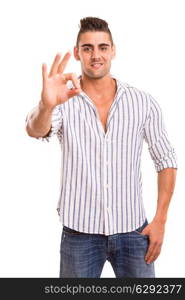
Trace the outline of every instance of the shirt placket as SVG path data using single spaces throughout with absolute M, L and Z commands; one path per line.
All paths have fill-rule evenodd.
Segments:
M 111 234 L 111 231 L 113 231 L 113 213 L 112 208 L 108 200 L 110 196 L 111 188 L 110 184 L 111 180 L 111 178 L 109 183 L 108 180 L 108 173 L 109 169 L 108 154 L 108 149 L 110 153 L 111 146 L 110 148 L 110 146 L 112 141 L 111 140 L 109 136 L 110 134 L 110 126 L 109 121 L 112 117 L 113 114 L 115 110 L 116 102 L 116 98 L 110 109 L 108 116 L 106 125 L 107 129 L 106 134 L 105 132 L 102 124 L 97 110 L 91 99 L 84 93 L 82 93 L 83 97 L 85 97 L 86 101 L 90 104 L 92 108 L 95 112 L 96 118 L 97 123 L 101 133 L 101 137 L 103 145 L 103 150 L 102 154 L 103 156 L 101 162 L 102 160 L 102 166 L 103 172 L 102 177 L 103 177 L 101 181 L 103 185 L 101 188 L 102 188 L 103 192 L 102 194 L 103 198 L 102 200 L 103 204 L 103 212 L 104 218 L 103 223 L 104 233 L 107 235 Z
M 108 137 L 109 133 L 109 129 L 107 128 L 106 134 L 105 132 L 102 124 L 97 110 L 95 106 L 88 97 L 89 96 L 85 95 L 86 101 L 90 104 L 92 108 L 95 112 L 97 125 L 100 130 L 103 147 L 102 156 L 103 156 L 101 160 L 102 162 L 102 166 L 103 172 L 102 177 L 103 177 L 101 181 L 103 185 L 101 188 L 103 189 L 103 200 L 102 198 L 103 206 L 103 211 L 104 219 L 103 223 L 104 232 L 105 234 L 109 234 L 109 221 L 111 214 L 111 209 L 108 205 L 108 190 L 109 186 L 107 181 L 108 175 L 108 162 L 107 157 L 108 149 L 107 149 L 109 146 L 110 140 Z M 108 116 L 107 123 L 108 125 L 108 120 L 109 118 Z
M 109 169 L 108 154 L 108 149 L 111 142 L 111 141 L 107 134 L 104 138 L 103 143 L 103 159 L 102 157 L 103 165 L 103 181 L 102 179 L 103 185 L 103 202 L 104 220 L 104 231 L 106 235 L 110 234 L 111 227 L 112 228 L 113 228 L 112 219 L 112 210 L 108 198 L 109 200 L 111 190 L 110 192 L 111 185 L 110 187 L 110 182 L 108 182 L 108 173 Z

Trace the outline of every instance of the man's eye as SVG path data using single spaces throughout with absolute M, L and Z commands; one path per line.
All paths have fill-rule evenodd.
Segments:
M 87 47 L 83 49 L 85 50 L 83 51 L 87 51 L 87 52 L 91 50 L 91 48 Z
M 101 47 L 101 50 L 105 51 L 106 49 L 107 51 L 107 47 Z

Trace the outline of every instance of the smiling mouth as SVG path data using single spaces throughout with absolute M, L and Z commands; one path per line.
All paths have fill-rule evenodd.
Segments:
M 91 64 L 91 68 L 92 67 L 96 69 L 98 69 L 104 64 L 100 63 L 95 63 Z

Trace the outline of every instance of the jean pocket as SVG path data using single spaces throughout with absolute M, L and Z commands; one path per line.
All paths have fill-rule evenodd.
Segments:
M 134 233 L 135 233 L 142 237 L 148 238 L 148 235 L 144 234 L 141 233 L 148 224 L 148 222 L 149 221 L 145 220 L 144 224 L 140 227 L 135 230 Z

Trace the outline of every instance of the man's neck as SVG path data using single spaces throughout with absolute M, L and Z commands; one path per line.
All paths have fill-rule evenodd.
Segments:
M 116 91 L 116 83 L 115 81 L 110 75 L 103 78 L 97 79 L 91 79 L 83 75 L 81 77 L 81 87 L 84 92 L 91 97 L 93 94 L 97 99 L 98 100 L 102 101 L 101 100 L 103 97 L 105 100 L 106 95 L 110 95 L 110 93 L 115 93 Z

